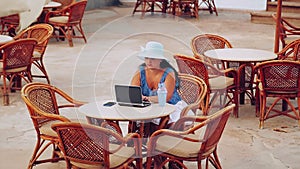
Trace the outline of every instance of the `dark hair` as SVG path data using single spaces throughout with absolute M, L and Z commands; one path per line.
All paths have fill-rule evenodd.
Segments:
M 178 73 L 176 69 L 167 61 L 163 59 L 162 58 L 162 62 L 160 64 L 160 68 L 164 68 L 163 69 L 170 67 L 169 68 L 173 69 L 175 76 L 176 88 L 179 88 L 180 80 L 178 76 Z M 139 66 L 141 66 L 145 67 L 146 65 L 147 64 L 143 63 Z

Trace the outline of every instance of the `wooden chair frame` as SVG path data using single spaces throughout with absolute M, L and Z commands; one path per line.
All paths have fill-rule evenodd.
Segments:
M 297 27 L 285 19 L 286 18 L 281 17 L 280 21 L 279 30 L 279 38 L 281 42 L 283 48 L 288 44 L 293 41 L 297 39 L 300 39 L 300 27 Z M 275 21 L 277 20 L 276 13 L 272 14 L 272 16 Z
M 215 104 L 215 103 L 219 97 L 220 99 L 220 106 L 226 106 L 232 103 L 236 104 L 234 112 L 234 116 L 238 117 L 238 99 L 239 89 L 238 91 L 239 85 L 237 75 L 237 71 L 233 69 L 220 70 L 216 68 L 212 65 L 202 60 L 196 59 L 196 58 L 183 55 L 177 53 L 174 57 L 177 63 L 178 68 L 180 73 L 184 73 L 193 75 L 199 77 L 204 80 L 208 87 L 208 91 L 205 99 L 205 103 L 206 109 L 205 107 L 204 115 L 208 115 L 209 111 Z M 212 88 L 210 83 L 211 79 L 224 78 L 232 78 L 234 84 L 227 86 L 225 79 L 225 84 L 214 89 Z M 224 95 L 225 95 L 223 99 L 220 97 Z M 230 92 L 233 95 L 229 95 Z M 209 95 L 213 94 L 212 97 Z
M 172 0 L 172 14 L 180 16 L 184 14 L 184 15 L 188 15 L 193 16 L 197 18 L 199 18 L 198 7 L 198 0 Z
M 129 133 L 124 139 L 122 136 L 115 132 L 105 128 L 88 124 L 84 124 L 71 122 L 60 123 L 52 124 L 52 129 L 56 131 L 59 139 L 59 145 L 64 155 L 67 165 L 68 169 L 75 167 L 84 168 L 82 167 L 91 168 L 103 168 L 107 169 L 114 168 L 128 168 L 128 166 L 134 166 L 137 168 L 142 168 L 141 157 L 141 145 L 140 138 L 139 134 L 135 133 Z M 113 144 L 109 141 L 111 137 L 115 138 L 118 142 L 118 144 Z M 128 154 L 128 150 L 124 150 L 124 147 L 134 152 L 130 157 L 126 156 Z M 127 157 L 111 158 L 115 153 L 117 157 L 121 154 Z M 136 165 L 132 164 L 136 160 Z M 124 152 L 118 155 L 120 151 Z M 118 161 L 122 160 L 122 162 Z
M 16 29 L 18 28 L 19 24 L 19 16 L 18 14 L 14 14 L 12 15 L 1 17 L 0 18 L 1 30 L 1 34 L 6 34 L 10 36 L 15 36 L 16 34 Z
M 82 1 L 75 2 L 64 8 L 60 10 L 53 11 L 49 11 L 46 15 L 45 20 L 45 22 L 55 27 L 55 30 L 59 30 L 62 34 L 62 35 L 58 34 L 54 34 L 54 37 L 59 38 L 65 38 L 69 41 L 69 46 L 73 47 L 73 38 L 83 38 L 86 44 L 87 41 L 82 27 L 82 20 L 87 2 L 87 0 L 80 0 Z M 75 32 L 75 27 L 77 30 L 82 35 L 76 35 Z
M 190 110 L 194 111 L 194 115 L 197 115 L 196 112 L 199 108 L 204 113 L 202 114 L 207 114 L 206 110 L 206 106 L 204 102 L 204 100 L 207 94 L 207 86 L 205 82 L 200 78 L 196 76 L 188 74 L 179 74 L 178 76 L 180 80 L 180 86 L 178 90 L 178 92 L 182 100 L 186 102 L 188 105 L 182 111 L 180 116 L 182 117 L 187 115 Z
M 167 7 L 167 0 L 136 0 L 136 3 L 134 9 L 132 13 L 132 17 L 135 13 L 136 12 L 141 12 L 141 18 L 143 18 L 146 12 L 152 12 L 150 13 L 159 12 L 166 13 Z M 140 7 L 142 9 L 137 9 Z
M 205 168 L 208 168 L 209 162 L 216 168 L 221 169 L 221 164 L 218 157 L 217 150 L 218 143 L 221 137 L 231 112 L 234 108 L 235 104 L 228 106 L 209 116 L 186 116 L 177 121 L 172 129 L 162 129 L 157 131 L 152 134 L 149 141 L 147 145 L 148 149 L 147 154 L 147 163 L 146 168 L 149 169 L 151 168 L 151 164 L 154 160 L 154 168 L 157 168 L 165 159 L 170 161 L 173 160 L 177 160 L 182 163 L 177 164 L 184 164 L 180 161 L 193 161 L 197 162 L 198 169 L 201 169 L 201 161 L 204 160 L 206 161 Z M 181 154 L 187 151 L 180 148 L 186 146 L 191 146 L 196 150 L 190 153 L 194 154 L 188 156 Z M 166 140 L 170 140 L 170 145 L 162 145 Z M 176 146 L 174 146 L 174 143 L 172 139 L 175 139 Z M 201 134 L 197 133 L 202 130 Z M 184 165 L 181 167 L 186 168 Z M 200 149 L 196 149 L 197 146 Z
M 31 73 L 31 77 L 44 78 L 46 79 L 48 84 L 50 84 L 50 80 L 44 64 L 43 58 L 48 44 L 49 39 L 53 33 L 53 28 L 51 25 L 47 24 L 38 24 L 31 26 L 21 32 L 14 37 L 15 40 L 19 39 L 30 38 L 35 38 L 37 41 L 38 42 L 34 50 L 32 61 L 33 65 L 34 65 L 41 71 L 43 75 L 36 74 L 32 74 L 32 71 Z
M 273 61 L 267 61 L 259 64 L 255 66 L 255 71 L 256 69 L 258 79 L 257 80 L 259 84 L 257 88 L 258 93 L 260 102 L 259 103 L 260 116 L 259 120 L 260 120 L 259 128 L 264 128 L 264 123 L 267 119 L 282 115 L 292 118 L 297 120 L 300 126 L 300 114 L 299 116 L 300 108 L 300 62 L 296 61 L 282 60 L 275 60 Z M 274 106 L 281 100 L 285 101 L 290 108 L 286 110 L 280 110 Z M 273 100 L 271 106 L 267 106 L 267 98 L 271 97 L 275 99 Z M 292 98 L 297 98 L 297 106 L 294 106 L 290 100 Z M 289 113 L 295 113 L 293 115 Z
M 277 53 L 278 59 L 283 60 L 289 60 L 300 61 L 300 39 L 296 39 L 298 40 L 295 40 L 286 45 L 282 50 Z
M 9 105 L 9 93 L 11 89 L 16 90 L 20 90 L 22 79 L 26 82 L 28 83 L 32 81 L 32 78 L 30 72 L 31 66 L 31 62 L 34 49 L 37 43 L 36 39 L 31 38 L 27 38 L 29 39 L 23 39 L 9 42 L 1 46 L 0 49 L 1 56 L 0 61 L 1 66 L 0 75 L 2 77 L 3 87 L 2 85 L 3 104 L 5 105 Z M 9 80 L 7 84 L 7 79 Z
M 215 4 L 214 0 L 200 0 L 199 4 L 199 8 L 203 10 L 209 10 L 210 14 L 213 14 L 214 11 L 217 17 L 218 15 L 217 8 Z M 207 9 L 203 8 L 200 8 L 202 4 L 205 4 L 207 7 Z
M 195 36 L 191 41 L 191 46 L 194 57 L 205 61 L 214 65 L 218 68 L 221 69 L 225 69 L 227 66 L 219 60 L 214 60 L 205 56 L 204 53 L 205 52 L 209 50 L 215 49 L 226 48 L 232 48 L 232 45 L 228 40 L 221 36 L 214 34 L 202 34 Z
M 51 162 L 56 162 L 60 160 L 63 160 L 60 149 L 58 147 L 58 138 L 54 131 L 50 128 L 52 123 L 61 122 L 70 122 L 70 119 L 59 114 L 61 109 L 68 108 L 75 108 L 80 106 L 85 103 L 74 99 L 68 95 L 63 91 L 55 87 L 48 84 L 40 83 L 29 83 L 24 86 L 21 91 L 21 96 L 27 107 L 35 129 L 36 131 L 37 141 L 32 156 L 28 165 L 28 169 L 30 169 L 35 165 L 42 163 Z M 52 153 L 52 157 L 47 159 L 40 159 L 40 156 L 52 145 L 53 148 Z

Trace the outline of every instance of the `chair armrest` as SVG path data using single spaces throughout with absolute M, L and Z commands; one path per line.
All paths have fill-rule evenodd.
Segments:
M 41 116 L 31 116 L 31 118 L 36 119 L 46 119 L 50 120 L 49 119 L 62 121 L 63 122 L 70 122 L 72 121 L 67 118 L 61 115 L 54 114 L 44 113 L 40 111 L 37 111 L 37 113 L 43 115 Z
M 79 101 L 74 99 L 63 91 L 53 86 L 52 87 L 53 89 L 56 93 L 57 94 L 59 95 L 67 101 L 69 103 L 59 105 L 58 108 L 73 107 L 78 107 L 82 106 L 82 105 L 87 103 L 88 102 Z
M 68 16 L 68 12 L 69 10 L 65 8 L 64 9 L 55 11 L 50 11 L 46 14 L 45 19 L 46 22 L 48 22 L 50 17 L 57 16 Z
M 300 27 L 296 27 L 296 26 L 290 23 L 290 22 L 283 18 L 281 18 L 284 23 L 292 29 L 288 29 L 291 30 L 300 31 Z
M 237 78 L 238 74 L 238 73 L 235 69 L 231 68 L 226 68 L 228 69 L 222 70 L 220 71 L 222 72 L 226 75 L 224 76 L 235 78 Z
M 184 116 L 177 121 L 176 122 L 171 128 L 173 130 L 180 131 L 184 131 L 188 129 L 193 123 L 194 125 L 194 122 L 198 122 L 199 123 L 204 121 L 208 119 L 210 117 L 208 116 Z M 189 126 L 187 126 L 186 123 L 191 123 L 187 125 Z

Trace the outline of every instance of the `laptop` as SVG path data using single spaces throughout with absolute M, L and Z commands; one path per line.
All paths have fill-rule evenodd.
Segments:
M 151 105 L 151 103 L 147 101 L 143 101 L 142 98 L 142 96 L 141 87 L 137 86 L 119 85 L 115 85 L 115 90 L 116 102 L 121 106 L 141 107 L 146 107 L 150 105 Z

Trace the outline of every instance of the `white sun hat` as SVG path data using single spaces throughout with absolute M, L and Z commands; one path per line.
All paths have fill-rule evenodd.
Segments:
M 164 56 L 165 54 L 164 47 L 161 43 L 153 41 L 148 41 L 144 49 L 144 47 L 141 47 L 141 50 L 138 56 L 139 56 L 140 59 L 144 60 L 145 58 L 162 59 L 163 59 L 167 61 L 169 60 Z

